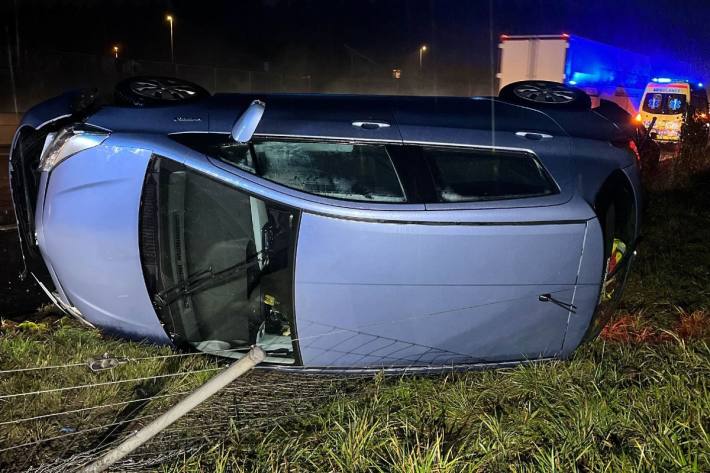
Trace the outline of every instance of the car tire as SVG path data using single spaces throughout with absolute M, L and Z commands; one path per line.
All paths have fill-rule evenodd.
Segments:
M 153 107 L 174 105 L 197 101 L 210 96 L 209 92 L 202 87 L 191 82 L 176 78 L 153 76 L 139 76 L 126 79 L 118 83 L 115 88 L 115 97 L 118 104 L 133 107 Z
M 499 94 L 499 98 L 511 103 L 533 107 L 539 107 L 564 110 L 587 110 L 591 109 L 591 99 L 583 90 L 556 82 L 539 80 L 530 80 L 511 83 L 502 88 Z

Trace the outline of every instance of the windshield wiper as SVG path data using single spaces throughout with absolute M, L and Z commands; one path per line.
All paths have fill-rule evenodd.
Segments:
M 153 298 L 153 304 L 156 308 L 161 309 L 171 304 L 180 298 L 222 285 L 240 276 L 242 272 L 259 264 L 259 256 L 263 255 L 266 256 L 271 252 L 264 250 L 255 254 L 243 261 L 218 271 L 214 271 L 212 267 L 206 269 L 193 274 L 184 280 L 155 294 Z

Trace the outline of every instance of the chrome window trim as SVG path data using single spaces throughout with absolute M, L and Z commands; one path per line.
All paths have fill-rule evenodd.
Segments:
M 401 145 L 404 143 L 400 140 L 374 138 L 346 137 L 336 136 L 308 135 L 279 134 L 270 133 L 255 133 L 253 137 L 262 139 L 266 138 L 270 138 L 294 140 L 307 140 L 330 141 L 344 142 L 350 144 L 350 143 L 375 144 L 386 144 Z
M 532 155 L 539 160 L 539 156 L 530 148 L 514 147 L 491 145 L 468 144 L 460 143 L 426 141 L 411 140 L 403 140 L 403 144 L 407 145 L 426 146 L 433 146 L 451 148 L 478 149 L 489 151 L 507 151 L 512 152 L 527 153 Z

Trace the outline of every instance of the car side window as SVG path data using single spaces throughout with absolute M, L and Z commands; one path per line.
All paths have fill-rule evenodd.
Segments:
M 226 143 L 213 147 L 209 154 L 228 162 L 245 171 L 294 189 L 309 193 L 338 199 L 384 203 L 402 203 L 407 201 L 404 190 L 386 147 L 381 145 L 321 142 L 275 141 L 262 141 L 249 145 L 241 145 Z
M 248 145 L 239 144 L 229 141 L 211 146 L 207 151 L 209 155 L 216 157 L 221 160 L 228 162 L 245 171 L 252 173 L 256 173 L 256 169 L 254 164 L 253 157 Z
M 266 141 L 254 144 L 255 157 L 257 172 L 260 176 L 288 187 L 323 196 L 351 200 L 381 202 L 406 202 L 405 194 L 392 162 L 384 145 L 310 142 Z
M 210 134 L 179 134 L 171 137 L 177 142 L 234 166 L 244 171 L 297 190 L 331 198 L 378 203 L 407 203 L 409 199 L 386 145 L 378 144 L 284 140 L 258 140 L 249 144 L 236 143 L 226 135 Z
M 430 167 L 433 176 L 438 202 L 447 203 L 537 197 L 558 193 L 558 189 L 535 156 L 525 153 L 431 147 L 424 147 L 422 151 Z

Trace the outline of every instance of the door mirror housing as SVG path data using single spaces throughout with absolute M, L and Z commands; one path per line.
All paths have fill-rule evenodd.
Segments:
M 232 139 L 238 143 L 243 144 L 249 142 L 262 118 L 265 108 L 265 102 L 258 100 L 254 100 L 240 117 L 236 121 L 232 128 L 231 135 Z

